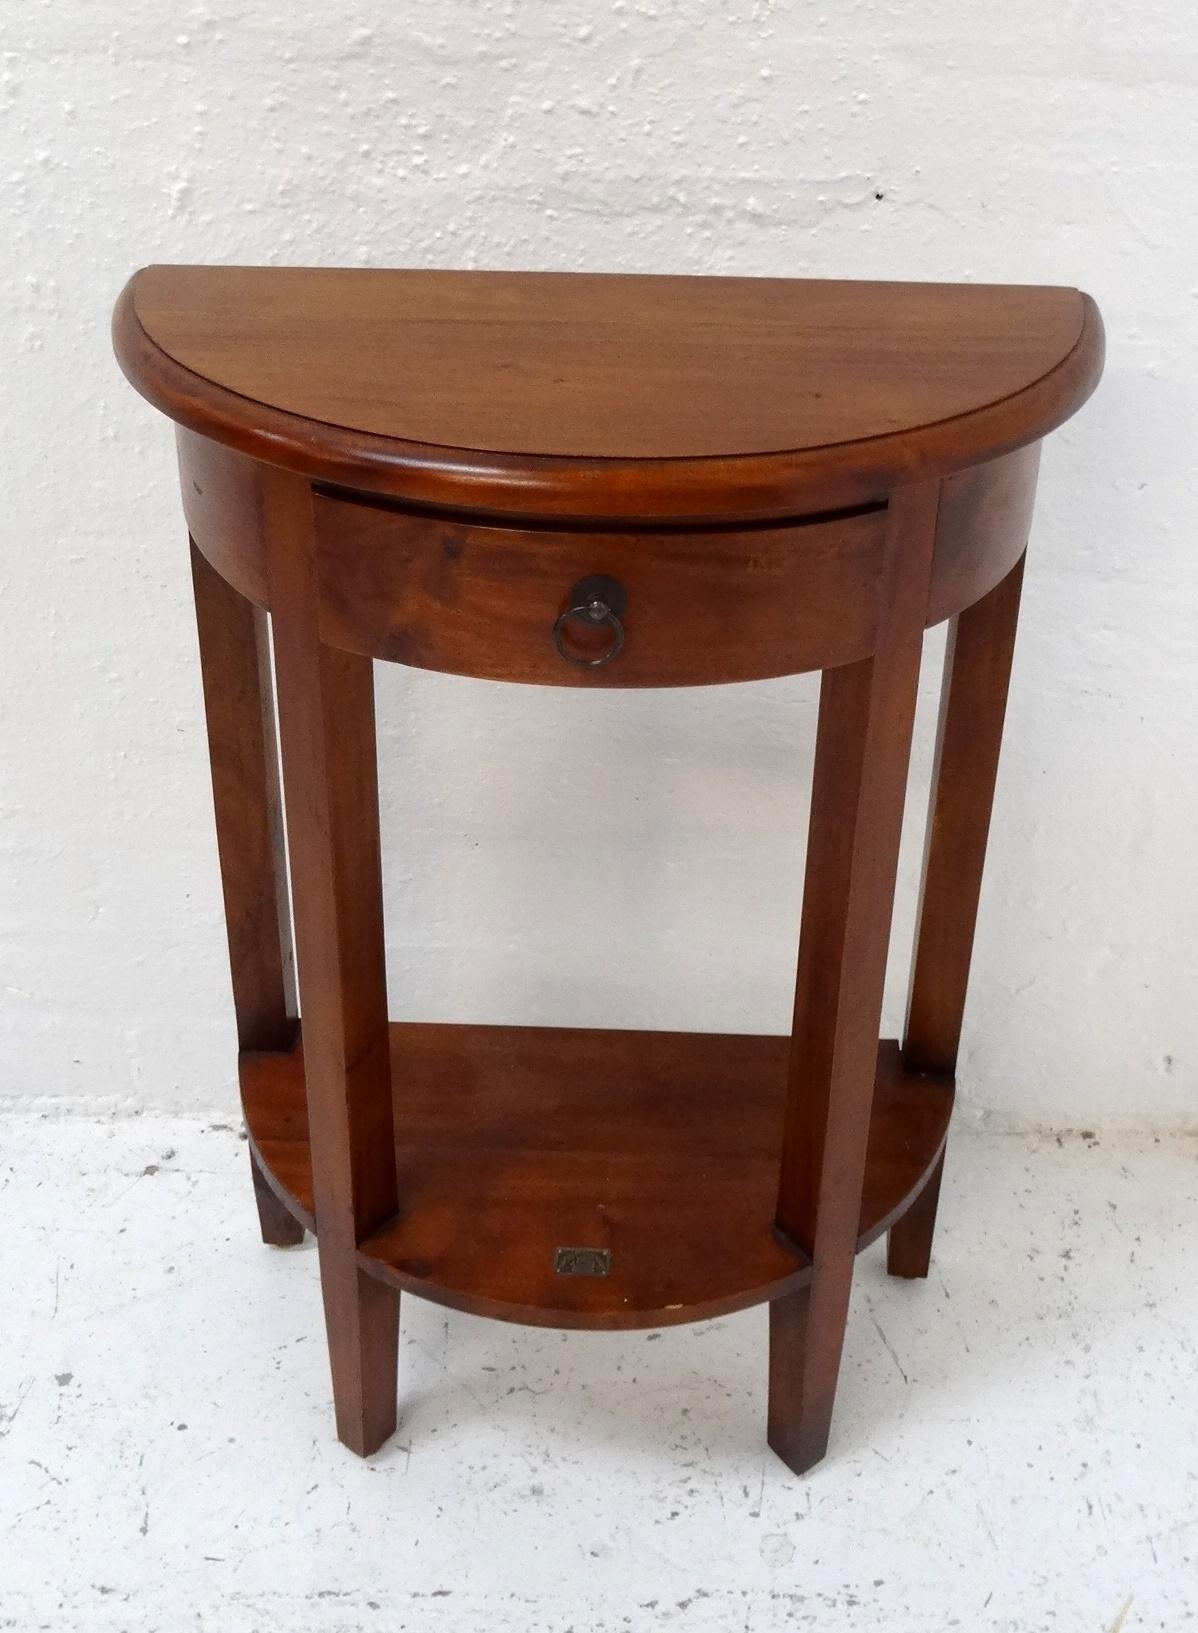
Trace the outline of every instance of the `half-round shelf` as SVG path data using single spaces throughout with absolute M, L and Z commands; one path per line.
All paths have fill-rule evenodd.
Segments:
M 809 1276 L 808 1259 L 773 1230 L 789 1038 L 508 1027 L 395 1024 L 390 1030 L 401 1211 L 359 1249 L 362 1269 L 400 1288 L 455 1308 L 530 1324 L 587 1328 L 655 1327 L 728 1313 L 789 1292 Z M 858 1247 L 875 1239 L 915 1200 L 943 1148 L 952 1102 L 951 1081 L 903 1072 L 896 1043 L 880 1047 Z M 243 1055 L 240 1084 L 250 1137 L 277 1196 L 309 1230 L 315 1227 L 301 1044 L 289 1054 Z

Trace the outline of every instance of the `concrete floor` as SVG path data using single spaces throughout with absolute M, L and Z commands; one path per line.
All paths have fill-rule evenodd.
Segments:
M 650 1629 L 760 1633 L 783 1628 L 1107 1633 L 1181 1629 L 1198 1619 L 1198 1285 L 1194 1254 L 1198 1170 L 1193 1142 L 1083 1137 L 1033 1140 L 959 1132 L 951 1153 L 936 1266 L 927 1285 L 889 1282 L 877 1247 L 860 1264 L 831 1455 L 811 1477 L 797 1481 L 764 1449 L 764 1312 L 656 1334 L 580 1335 L 520 1329 L 404 1303 L 401 1431 L 369 1465 L 334 1442 L 313 1250 L 271 1251 L 258 1244 L 244 1147 L 231 1125 L 144 1118 L 105 1124 L 22 1115 L 5 1118 L 0 1176 L 0 1628 L 302 1633 L 413 1629 L 437 1633 L 636 1633 Z

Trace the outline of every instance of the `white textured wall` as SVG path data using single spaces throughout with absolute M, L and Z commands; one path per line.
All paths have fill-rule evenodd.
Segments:
M 1098 398 L 1046 450 L 963 1070 L 968 1102 L 1002 1123 L 1198 1125 L 1198 772 L 1197 242 L 1192 211 L 1198 150 L 1198 65 L 1190 0 L 933 0 L 917 6 L 695 0 L 370 4 L 3 0 L 4 534 L 0 560 L 0 1091 L 14 1097 L 184 1108 L 230 1105 L 233 1043 L 186 562 L 169 427 L 125 386 L 109 356 L 108 310 L 127 272 L 150 260 L 587 268 L 1079 283 L 1099 299 L 1109 328 L 1109 371 Z M 815 690 L 810 679 L 694 692 L 592 695 L 500 687 L 391 669 L 379 675 L 393 1011 L 408 1016 L 783 1030 L 788 1023 Z M 907 847 L 895 952 L 909 943 L 917 839 Z M 911 814 L 923 817 L 930 709 L 925 709 Z

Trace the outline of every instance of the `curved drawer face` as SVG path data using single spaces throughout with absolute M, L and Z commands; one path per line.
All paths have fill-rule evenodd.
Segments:
M 182 503 L 189 533 L 211 566 L 235 589 L 262 608 L 268 605 L 267 569 L 258 462 L 178 426 L 177 445 Z
M 318 493 L 315 502 L 322 638 L 330 645 L 426 669 L 537 684 L 623 686 L 677 686 L 761 679 L 856 661 L 873 650 L 886 511 L 874 508 L 848 517 L 755 529 L 632 533 L 504 528 L 387 510 Z M 582 614 L 560 622 L 577 599 L 576 586 L 598 575 L 605 579 L 620 628 L 607 616 L 594 625 Z M 593 667 L 585 661 L 611 651 L 610 660 Z
M 1007 576 L 1026 548 L 1031 525 L 1041 444 L 1037 443 L 946 479 L 941 486 L 932 584 L 927 622 L 931 626 L 973 605 Z
M 433 670 L 541 684 L 621 686 L 682 685 L 752 680 L 834 666 L 866 657 L 873 648 L 886 515 L 880 505 L 843 516 L 745 528 L 643 532 L 502 527 L 413 512 L 316 490 L 312 503 L 319 557 L 323 639 L 333 646 Z M 1027 546 L 1040 449 L 1034 444 L 943 481 L 927 624 L 953 616 L 980 599 L 1006 576 Z M 179 427 L 178 448 L 184 513 L 195 544 L 227 582 L 260 607 L 270 605 L 260 463 Z M 615 580 L 626 595 L 623 648 L 600 667 L 582 667 L 559 654 L 553 630 L 578 584 L 597 574 Z M 577 658 L 600 656 L 616 643 L 612 625 L 573 618 L 559 635 L 567 651 Z

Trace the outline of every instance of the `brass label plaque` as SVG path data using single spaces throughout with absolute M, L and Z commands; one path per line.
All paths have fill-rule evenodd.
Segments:
M 555 1270 L 558 1275 L 579 1276 L 604 1276 L 610 1272 L 610 1250 L 582 1247 L 557 1247 L 555 1254 Z

